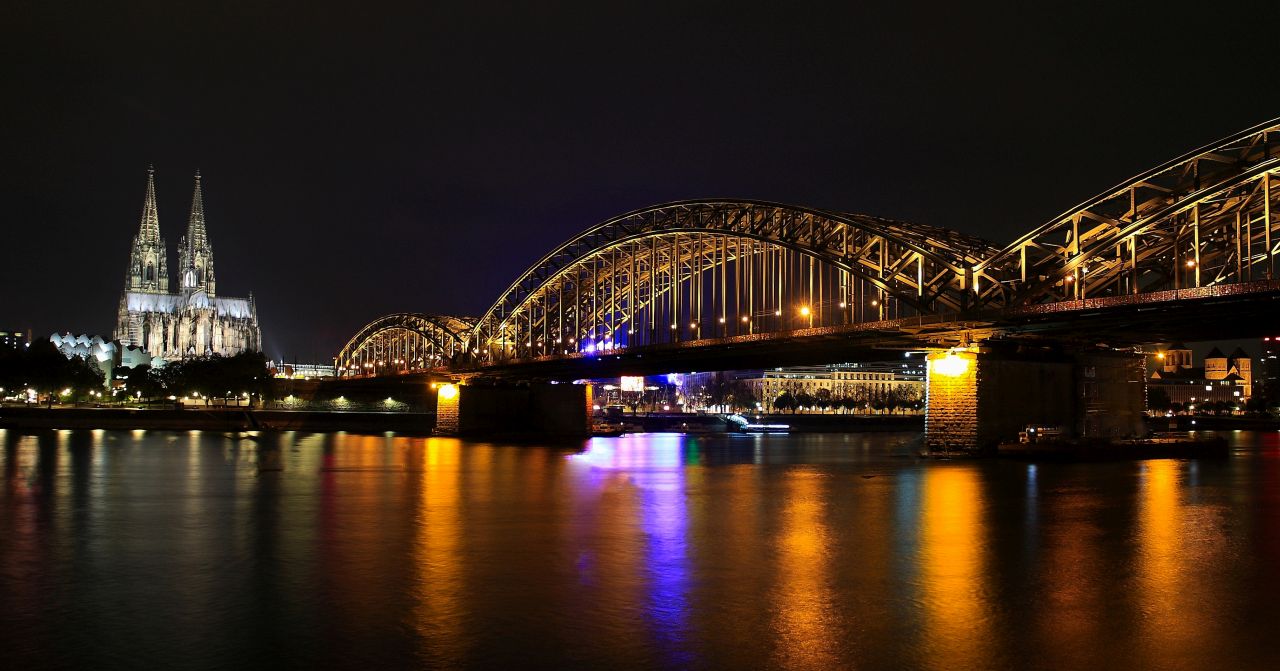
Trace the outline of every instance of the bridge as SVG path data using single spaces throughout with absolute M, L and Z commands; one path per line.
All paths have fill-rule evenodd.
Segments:
M 551 250 L 515 280 L 479 318 L 400 313 L 379 318 L 357 332 L 335 358 L 341 376 L 420 374 L 471 380 L 566 380 L 606 376 L 883 359 L 887 350 L 929 350 L 933 359 L 991 352 L 1048 352 L 1074 360 L 1073 380 L 1097 367 L 1082 362 L 1101 351 L 1135 356 L 1143 342 L 1274 333 L 1280 284 L 1275 271 L 1280 235 L 1275 226 L 1274 174 L 1280 169 L 1280 119 L 1251 128 L 1167 162 L 1096 195 L 1006 245 L 941 227 L 762 201 L 691 200 L 653 206 L 610 218 Z M 1126 379 L 1134 376 L 1133 363 L 1120 366 Z

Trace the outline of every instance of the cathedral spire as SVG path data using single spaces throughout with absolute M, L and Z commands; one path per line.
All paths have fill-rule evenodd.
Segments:
M 139 242 L 156 244 L 160 239 L 154 180 L 154 167 L 149 165 L 144 203 L 139 232 Z
M 187 245 L 193 250 L 209 246 L 208 245 L 201 185 L 201 176 L 198 169 L 195 174 L 195 183 L 186 239 Z
M 181 287 L 185 290 L 204 290 L 211 296 L 215 294 L 214 270 L 211 247 L 207 235 L 200 174 L 197 169 L 187 232 L 180 244 L 179 254 L 180 258 L 179 271 L 182 275 Z
M 154 167 L 149 165 L 143 210 L 138 233 L 134 238 L 125 277 L 125 290 L 151 293 L 168 292 L 168 275 L 164 239 L 160 236 L 154 177 Z

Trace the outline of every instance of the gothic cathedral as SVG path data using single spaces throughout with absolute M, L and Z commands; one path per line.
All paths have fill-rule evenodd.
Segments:
M 143 347 L 151 356 L 171 360 L 214 354 L 229 356 L 240 352 L 261 350 L 262 338 L 253 297 L 235 298 L 216 296 L 212 251 L 206 230 L 199 172 L 195 177 L 195 187 L 186 235 L 180 240 L 178 260 L 179 285 L 176 292 L 171 292 L 165 241 L 160 235 L 154 181 L 154 169 L 149 169 L 140 229 L 133 242 L 114 338 L 124 346 Z

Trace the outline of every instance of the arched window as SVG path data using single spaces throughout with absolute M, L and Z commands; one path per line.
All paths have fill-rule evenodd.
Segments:
M 155 280 L 155 272 L 153 264 L 149 262 L 146 267 L 144 275 L 144 280 L 149 282 Z

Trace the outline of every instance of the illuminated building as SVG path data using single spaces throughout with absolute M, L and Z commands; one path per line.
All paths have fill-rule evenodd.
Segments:
M 1215 347 L 1206 355 L 1204 367 L 1194 367 L 1190 349 L 1176 343 L 1168 349 L 1156 353 L 1156 368 L 1148 381 L 1149 389 L 1163 391 L 1171 402 L 1181 403 L 1226 402 L 1244 403 L 1251 398 L 1253 377 L 1250 357 L 1238 347 L 1228 356 Z
M 893 362 L 849 364 L 809 367 L 793 367 L 764 370 L 749 377 L 739 377 L 766 406 L 771 405 L 774 400 L 785 391 L 795 395 L 803 393 L 816 397 L 820 390 L 828 390 L 830 399 L 848 398 L 869 402 L 892 398 L 902 401 L 922 400 L 924 396 L 924 372 L 923 361 L 910 362 Z
M 8 348 L 15 349 L 25 347 L 29 342 L 29 334 L 18 330 L 0 330 L 0 348 Z
M 114 336 L 124 346 L 141 347 L 152 356 L 170 360 L 213 354 L 228 355 L 261 349 L 262 338 L 253 297 L 237 298 L 217 296 L 212 249 L 206 230 L 200 179 L 197 172 L 187 232 L 179 244 L 179 283 L 177 292 L 170 292 L 165 242 L 160 233 L 153 170 L 149 170 L 144 206 L 138 234 L 134 239 L 118 313 L 118 321 Z

